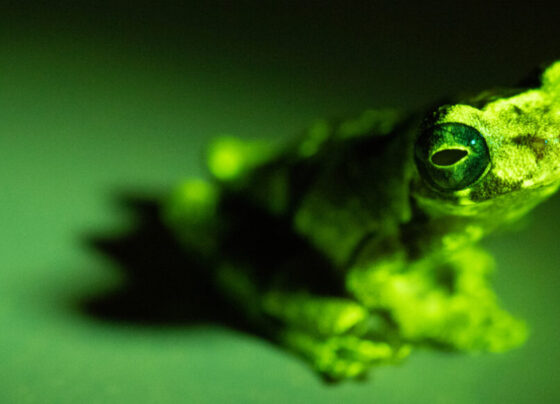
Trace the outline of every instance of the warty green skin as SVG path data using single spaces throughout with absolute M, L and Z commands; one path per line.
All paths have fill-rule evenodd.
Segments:
M 526 326 L 501 308 L 487 278 L 493 266 L 492 259 L 475 244 L 485 235 L 518 219 L 556 190 L 560 182 L 560 61 L 546 68 L 535 88 L 492 90 L 435 109 L 426 115 L 404 114 L 394 110 L 369 110 L 355 118 L 339 122 L 319 121 L 293 142 L 280 148 L 228 138 L 217 141 L 209 150 L 209 169 L 216 176 L 213 181 L 188 180 L 169 198 L 164 211 L 166 220 L 188 248 L 210 267 L 209 273 L 244 314 L 273 340 L 302 356 L 326 379 L 335 380 L 363 377 L 372 366 L 401 361 L 417 344 L 462 351 L 504 351 L 522 344 L 527 336 Z M 419 166 L 434 164 L 436 152 L 448 149 L 466 150 L 464 160 L 433 169 L 456 176 L 468 171 L 475 155 L 469 145 L 454 144 L 453 129 L 457 123 L 474 129 L 487 147 L 488 164 L 480 165 L 482 173 L 460 189 L 443 189 Z M 452 127 L 449 137 L 434 139 L 436 128 Z M 422 148 L 423 139 L 435 140 Z

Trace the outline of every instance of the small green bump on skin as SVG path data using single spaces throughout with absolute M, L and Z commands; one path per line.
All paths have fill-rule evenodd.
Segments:
M 200 257 L 206 256 L 207 257 L 216 246 L 216 241 L 214 232 L 216 217 L 216 210 L 219 198 L 219 191 L 214 184 L 198 179 L 192 179 L 184 182 L 176 188 L 166 200 L 161 213 L 162 220 L 170 226 L 185 246 L 197 252 Z
M 228 137 L 219 138 L 211 144 L 208 154 L 208 166 L 212 174 L 217 178 L 221 180 L 230 180 L 239 176 L 245 168 L 246 160 L 246 148 L 244 142 L 234 137 Z
M 331 133 L 331 128 L 327 120 L 318 120 L 312 125 L 308 131 L 308 135 L 305 139 L 299 146 L 298 152 L 300 156 L 305 157 L 310 157 L 317 153 L 317 152 L 321 146 L 328 138 Z
M 250 170 L 267 161 L 277 152 L 274 142 L 261 140 L 244 140 L 231 136 L 222 136 L 214 140 L 209 146 L 207 154 L 207 165 L 212 175 L 219 180 L 224 181 L 235 181 L 241 177 Z
M 218 191 L 214 185 L 206 181 L 199 179 L 192 179 L 184 182 L 175 189 L 167 203 L 165 213 L 166 217 L 172 222 L 177 222 L 202 223 L 214 216 L 216 203 L 218 198 Z

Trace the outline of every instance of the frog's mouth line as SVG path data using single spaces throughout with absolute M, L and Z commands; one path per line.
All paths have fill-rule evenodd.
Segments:
M 442 196 L 442 194 L 429 188 L 420 188 L 424 190 L 432 190 L 427 193 L 413 191 L 414 198 L 423 205 L 442 210 L 452 214 L 457 214 L 460 216 L 474 216 L 493 206 L 509 207 L 504 210 L 520 211 L 518 204 L 523 204 L 528 211 L 540 200 L 554 194 L 560 186 L 560 181 L 550 181 L 545 183 L 536 184 L 530 187 L 523 188 L 493 196 L 492 198 L 478 201 L 474 201 L 469 198 L 470 190 L 461 190 L 453 193 L 454 197 L 441 199 L 436 196 Z M 529 199 L 533 199 L 535 203 L 528 203 Z M 522 194 L 528 195 L 524 198 Z

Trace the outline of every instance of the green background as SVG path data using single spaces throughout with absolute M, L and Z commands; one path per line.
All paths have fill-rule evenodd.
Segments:
M 506 306 L 529 322 L 533 334 L 524 348 L 502 355 L 465 356 L 417 351 L 403 366 L 378 369 L 368 383 L 323 384 L 302 362 L 260 339 L 213 324 L 144 326 L 106 322 L 78 311 L 76 302 L 119 284 L 117 264 L 83 246 L 86 234 L 125 229 L 130 218 L 113 204 L 115 194 L 127 189 L 147 194 L 162 192 L 185 177 L 205 175 L 200 158 L 205 143 L 216 134 L 278 138 L 295 134 L 317 117 L 344 115 L 374 106 L 400 106 L 408 109 L 421 108 L 448 94 L 512 84 L 539 63 L 557 58 L 560 30 L 554 10 L 497 4 L 426 7 L 401 4 L 322 3 L 314 6 L 251 2 L 208 2 L 196 7 L 161 1 L 157 7 L 141 2 L 73 2 L 42 3 L 2 2 L 0 16 L 0 403 L 117 403 L 234 402 L 525 403 L 559 401 L 560 276 L 558 238 L 560 234 L 559 199 L 557 195 L 536 210 L 528 226 L 484 242 L 497 258 L 496 288 Z

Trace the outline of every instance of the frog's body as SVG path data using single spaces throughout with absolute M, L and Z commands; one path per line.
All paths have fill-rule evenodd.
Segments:
M 166 208 L 166 218 L 187 246 L 211 268 L 217 282 L 254 324 L 262 328 L 270 337 L 307 358 L 319 372 L 331 379 L 351 378 L 363 375 L 372 365 L 400 360 L 416 344 L 428 343 L 464 351 L 503 351 L 521 344 L 527 336 L 524 324 L 501 309 L 487 279 L 493 261 L 473 244 L 499 226 L 519 218 L 558 188 L 560 181 L 560 61 L 545 70 L 539 88 L 511 91 L 502 97 L 490 91 L 456 104 L 442 106 L 425 118 L 389 110 L 369 110 L 354 119 L 337 123 L 320 121 L 292 145 L 274 150 L 259 143 L 245 143 L 232 138 L 219 139 L 210 150 L 209 165 L 215 182 L 189 181 L 179 188 Z

